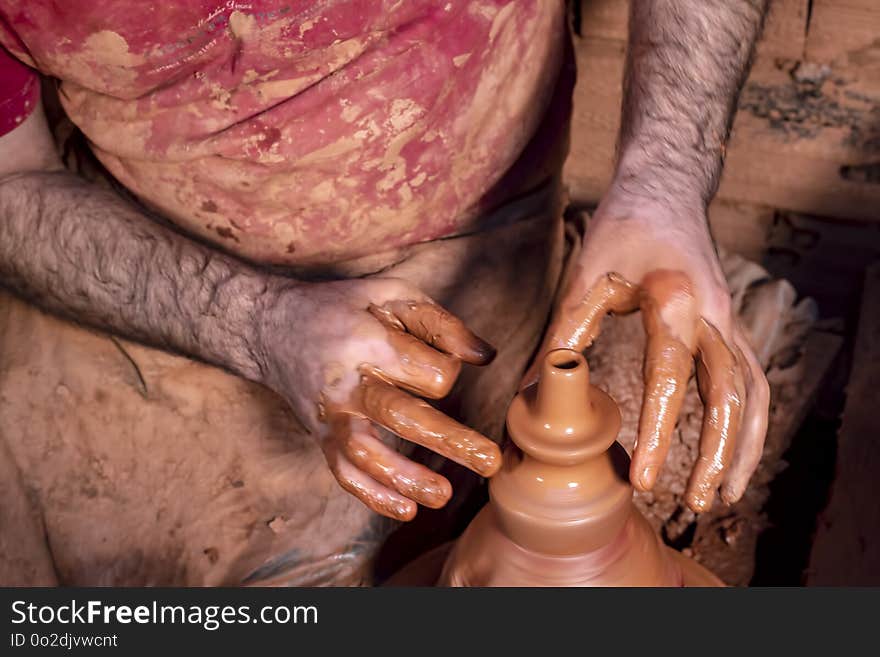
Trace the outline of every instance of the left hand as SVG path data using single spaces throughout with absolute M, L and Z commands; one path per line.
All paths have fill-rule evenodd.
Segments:
M 609 313 L 626 313 L 641 309 L 647 339 L 644 367 L 645 389 L 636 445 L 629 476 L 637 490 L 651 490 L 667 454 L 695 361 L 704 412 L 698 459 L 690 476 L 685 501 L 696 513 L 710 509 L 718 486 L 726 504 L 739 500 L 761 457 L 769 415 L 769 387 L 761 366 L 732 312 L 730 295 L 708 229 L 705 212 L 700 203 L 678 204 L 667 199 L 662 203 L 629 196 L 614 187 L 597 210 L 584 239 L 583 248 L 553 318 L 537 360 L 551 349 L 563 347 L 578 350 L 587 349 L 599 334 L 602 317 Z M 538 378 L 534 364 L 523 380 L 524 387 Z

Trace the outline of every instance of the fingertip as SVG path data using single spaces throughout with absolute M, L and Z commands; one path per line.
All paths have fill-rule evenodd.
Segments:
M 490 344 L 473 335 L 473 339 L 468 340 L 466 344 L 455 346 L 450 344 L 446 348 L 450 353 L 466 363 L 478 366 L 485 366 L 491 363 L 495 358 L 497 354 L 497 350 Z
M 650 465 L 640 469 L 632 482 L 635 488 L 643 493 L 651 490 L 656 482 L 658 470 L 657 466 Z
M 705 493 L 697 494 L 692 493 L 688 495 L 686 502 L 688 507 L 695 513 L 700 514 L 708 511 L 711 507 L 714 500 L 714 492 L 709 492 Z
M 490 443 L 491 446 L 486 448 L 478 457 L 477 462 L 480 468 L 476 470 L 479 475 L 486 477 L 492 477 L 500 470 L 503 460 L 502 454 L 500 448 L 494 443 Z
M 497 349 L 490 344 L 479 338 L 476 338 L 476 342 L 472 351 L 472 358 L 466 362 L 476 365 L 484 366 L 489 364 L 494 360 L 497 355 Z
M 443 355 L 444 361 L 441 367 L 423 367 L 428 372 L 422 375 L 420 385 L 413 385 L 407 386 L 418 395 L 432 399 L 442 399 L 450 393 L 461 371 L 461 360 Z
M 641 492 L 649 492 L 655 485 L 669 450 L 671 442 L 670 432 L 665 433 L 652 427 L 649 431 L 644 430 L 640 431 L 635 444 L 630 469 L 630 480 L 633 486 Z
M 390 517 L 392 517 L 403 522 L 408 522 L 414 519 L 417 514 L 418 505 L 414 502 L 409 500 L 399 503 L 394 506 L 394 514 Z
M 427 487 L 420 492 L 420 498 L 418 501 L 423 505 L 429 508 L 436 509 L 442 508 L 448 503 L 451 498 L 453 490 L 449 481 L 444 477 L 439 477 L 430 488 Z
M 731 484 L 727 484 L 722 487 L 720 494 L 722 500 L 726 505 L 731 505 L 737 502 L 741 499 L 744 492 L 744 488 L 739 486 L 735 486 Z

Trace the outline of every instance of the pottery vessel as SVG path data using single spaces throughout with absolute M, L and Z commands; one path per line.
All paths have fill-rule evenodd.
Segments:
M 514 398 L 507 416 L 508 432 L 514 444 L 505 451 L 503 468 L 490 482 L 490 500 L 457 541 L 446 562 L 438 583 L 449 586 L 719 586 L 723 583 L 703 567 L 665 545 L 632 503 L 633 490 L 628 480 L 629 457 L 616 440 L 621 421 L 618 405 L 604 392 L 590 384 L 588 367 L 582 354 L 562 348 L 546 355 L 539 381 Z

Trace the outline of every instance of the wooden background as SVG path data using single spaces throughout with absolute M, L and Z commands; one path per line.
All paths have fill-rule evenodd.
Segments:
M 752 257 L 775 209 L 833 218 L 880 222 L 880 0 L 773 0 L 750 76 L 742 91 L 718 196 L 710 212 L 718 241 Z M 620 109 L 627 28 L 627 0 L 581 0 L 575 43 L 578 71 L 570 157 L 566 165 L 565 175 L 574 203 L 595 204 L 610 181 Z

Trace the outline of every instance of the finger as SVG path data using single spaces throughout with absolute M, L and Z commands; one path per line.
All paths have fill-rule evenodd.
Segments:
M 600 332 L 602 318 L 610 312 L 630 312 L 638 308 L 638 288 L 627 281 L 617 273 L 610 272 L 599 277 L 589 290 L 570 305 L 564 302 L 560 306 L 560 317 L 554 324 L 554 329 L 551 334 L 556 343 L 552 348 L 566 348 L 578 351 L 582 351 L 591 345 Z
M 611 272 L 599 277 L 585 294 L 569 292 L 560 304 L 546 337 L 535 359 L 521 382 L 520 389 L 524 388 L 536 382 L 544 355 L 553 349 L 564 348 L 582 351 L 591 345 L 600 332 L 601 320 L 610 312 L 622 313 L 634 310 L 638 307 L 637 288 L 628 282 L 618 274 Z
M 496 353 L 493 347 L 470 331 L 461 320 L 440 306 L 430 301 L 392 300 L 378 306 L 370 306 L 371 312 L 382 320 L 404 328 L 410 333 L 427 344 L 470 364 L 485 365 L 492 361 Z
M 419 395 L 431 398 L 441 398 L 448 394 L 457 378 L 461 368 L 461 361 L 454 357 L 437 351 L 412 335 L 393 328 L 387 328 L 388 342 L 398 356 L 396 360 L 381 367 L 369 364 L 362 366 L 361 370 L 405 388 Z
M 647 338 L 644 366 L 644 376 L 645 386 L 637 440 L 630 470 L 630 479 L 636 488 L 645 491 L 652 488 L 669 451 L 672 437 L 686 394 L 688 382 L 692 371 L 693 357 L 691 350 L 674 334 L 663 319 L 655 301 L 646 297 L 642 303 L 642 315 Z
M 724 472 L 731 459 L 741 418 L 744 394 L 744 381 L 740 366 L 733 353 L 715 327 L 701 319 L 698 338 L 699 352 L 698 379 L 700 392 L 704 405 L 704 410 L 698 457 L 688 484 L 686 500 L 690 508 L 697 513 L 710 509 Z
M 414 397 L 381 380 L 365 374 L 358 389 L 361 395 L 360 406 L 363 413 L 373 421 L 405 439 L 423 446 L 464 466 L 483 476 L 491 476 L 501 467 L 501 454 L 497 445 L 477 432 L 451 419 L 422 400 Z
M 326 418 L 330 433 L 322 443 L 322 448 L 331 471 L 342 488 L 357 498 L 370 509 L 381 515 L 403 521 L 411 520 L 417 512 L 416 503 L 372 478 L 365 472 L 354 465 L 345 454 L 345 446 L 355 431 L 361 429 L 363 420 L 342 412 L 330 412 Z
M 374 427 L 366 420 L 356 418 L 352 419 L 352 432 L 345 446 L 345 455 L 353 465 L 368 474 L 371 478 L 406 497 L 430 508 L 441 508 L 447 503 L 452 493 L 452 487 L 448 480 L 425 467 L 410 460 L 384 444 L 377 435 Z
M 737 329 L 734 339 L 740 355 L 740 362 L 745 364 L 746 391 L 745 406 L 738 436 L 736 449 L 729 469 L 725 477 L 721 492 L 722 499 L 729 504 L 737 501 L 741 498 L 752 475 L 761 459 L 769 421 L 770 389 L 764 372 L 755 354 L 743 333 Z
M 369 508 L 380 515 L 403 521 L 409 521 L 416 515 L 417 509 L 416 503 L 397 492 L 381 484 L 356 467 L 344 456 L 337 456 L 331 465 L 331 470 L 341 487 L 356 497 Z

